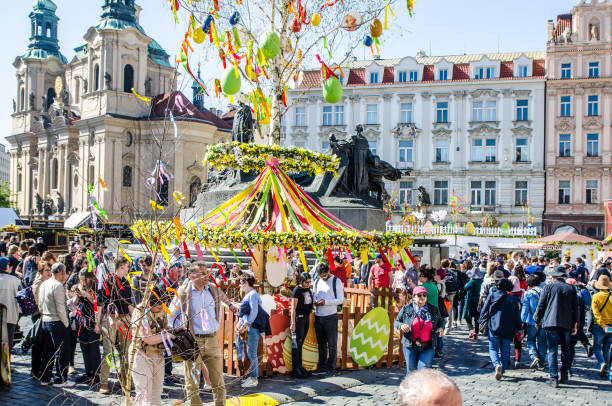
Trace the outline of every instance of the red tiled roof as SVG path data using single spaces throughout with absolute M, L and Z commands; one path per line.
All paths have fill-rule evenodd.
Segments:
M 543 60 L 534 60 L 533 63 L 532 76 L 535 77 L 541 77 L 545 76 L 545 61 Z
M 452 79 L 453 81 L 460 80 L 469 80 L 469 64 L 455 64 L 453 67 L 453 75 Z
M 214 125 L 220 129 L 231 129 L 231 125 L 226 122 L 208 110 L 202 111 L 198 110 L 184 94 L 179 91 L 169 93 L 165 93 L 154 97 L 151 103 L 151 118 L 160 118 L 165 117 L 167 108 L 171 110 L 176 120 L 187 119 L 193 119 L 207 121 Z
M 514 76 L 513 67 L 513 62 L 511 61 L 504 61 L 500 62 L 500 78 L 510 78 Z
M 563 14 L 557 16 L 557 23 L 553 32 L 553 40 L 556 41 L 557 39 L 565 30 L 568 26 L 572 30 L 572 15 L 570 14 Z
M 321 70 L 311 70 L 309 71 L 304 71 L 304 76 L 299 88 L 306 88 L 321 87 Z
M 393 84 L 394 82 L 394 68 L 392 67 L 385 67 L 384 70 L 382 83 L 385 84 Z
M 435 80 L 434 77 L 434 66 L 432 65 L 425 65 L 423 71 L 423 76 L 422 80 L 425 81 L 431 81 Z
M 351 70 L 348 77 L 347 86 L 355 85 L 359 86 L 360 85 L 364 85 L 366 84 L 365 79 L 365 69 L 354 69 L 352 70 Z

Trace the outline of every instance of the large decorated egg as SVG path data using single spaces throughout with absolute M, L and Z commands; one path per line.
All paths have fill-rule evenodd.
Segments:
M 370 27 L 370 33 L 371 37 L 376 38 L 381 36 L 383 28 L 382 24 L 379 19 L 375 18 L 371 23 L 369 29 Z
M 316 27 L 317 25 L 318 27 L 321 21 L 321 17 L 320 14 L 316 13 L 311 16 L 311 24 Z
M 346 14 L 341 24 L 341 28 L 342 28 L 348 31 L 355 31 L 362 23 L 362 18 L 360 14 L 356 11 L 350 11 L 350 12 Z
M 267 61 L 268 60 L 274 58 L 280 52 L 281 44 L 280 38 L 276 32 L 271 31 L 263 34 L 259 41 L 259 45 Z
M 310 316 L 309 329 L 302 348 L 302 364 L 305 369 L 309 371 L 315 370 L 317 368 L 318 360 L 318 348 L 314 326 L 314 314 Z M 292 340 L 290 334 L 286 339 L 283 348 L 283 358 L 286 366 L 289 372 L 292 371 Z
M 354 329 L 349 342 L 349 353 L 354 361 L 360 366 L 369 366 L 374 364 L 380 360 L 387 349 L 390 333 L 390 322 L 387 312 L 384 308 L 378 307 L 369 312 L 362 318 Z
M 287 269 L 286 264 L 281 261 L 282 250 L 280 253 L 277 247 L 272 247 L 268 252 L 266 259 L 266 277 L 271 286 L 276 287 L 280 286 L 284 282 L 287 275 Z
M 287 337 L 291 340 L 291 336 L 289 328 L 290 324 L 290 320 L 289 317 L 283 314 L 273 314 L 269 320 L 272 334 L 267 336 L 265 342 L 268 360 L 271 364 L 279 373 L 286 374 L 290 372 L 288 368 L 285 366 L 284 357 L 284 347 L 283 347 Z
M 240 74 L 236 75 L 236 71 L 233 66 L 227 68 L 224 72 L 221 80 L 221 84 L 223 92 L 228 95 L 233 95 L 239 92 L 241 87 L 241 81 Z
M 336 77 L 331 76 L 331 77 L 327 79 L 324 83 L 323 88 L 323 92 L 324 98 L 328 103 L 333 104 L 338 102 L 342 97 L 342 85 Z
M 262 303 L 261 305 L 264 310 L 270 315 L 272 311 L 272 310 L 276 309 L 276 304 L 274 300 L 273 296 L 272 296 L 268 294 L 264 294 L 260 296 Z

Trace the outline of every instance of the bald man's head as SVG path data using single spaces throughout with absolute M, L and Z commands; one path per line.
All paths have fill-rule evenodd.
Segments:
M 399 406 L 462 406 L 462 401 L 461 394 L 457 386 L 448 376 L 441 372 L 433 369 L 425 369 L 412 372 L 402 381 L 399 391 Z

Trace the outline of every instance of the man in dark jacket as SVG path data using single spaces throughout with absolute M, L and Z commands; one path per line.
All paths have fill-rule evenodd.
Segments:
M 550 374 L 550 385 L 557 388 L 560 381 L 563 385 L 568 382 L 569 360 L 569 347 L 571 335 L 577 333 L 578 311 L 578 299 L 574 288 L 565 282 L 565 268 L 557 265 L 552 272 L 553 282 L 544 287 L 537 306 L 534 316 L 536 328 L 544 328 L 548 351 L 547 358 Z M 561 348 L 561 373 L 559 378 L 557 351 L 560 344 Z

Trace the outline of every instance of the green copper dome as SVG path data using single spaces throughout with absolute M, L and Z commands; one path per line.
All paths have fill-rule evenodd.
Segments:
M 28 47 L 27 51 L 22 56 L 22 58 L 29 59 L 46 59 L 52 56 L 59 58 L 63 63 L 67 63 L 66 58 L 61 54 L 58 39 L 58 23 L 59 19 L 56 15 L 57 6 L 52 0 L 37 0 L 33 2 L 33 10 L 29 15 L 31 22 L 31 30 Z
M 53 1 L 49 0 L 35 0 L 33 3 L 33 9 L 36 10 L 45 9 L 54 12 L 58 9 L 56 5 Z

